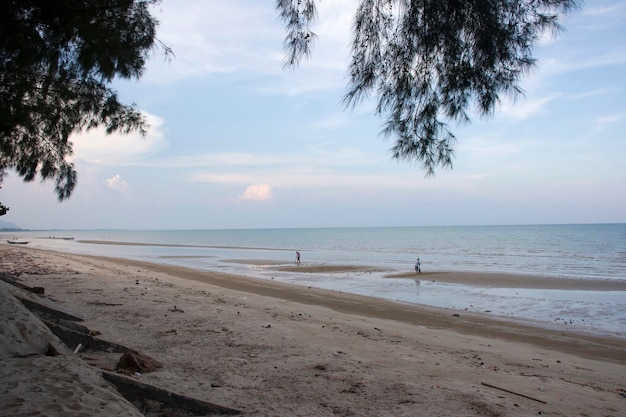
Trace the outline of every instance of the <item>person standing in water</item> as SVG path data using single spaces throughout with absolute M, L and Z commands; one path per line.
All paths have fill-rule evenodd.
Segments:
M 421 265 L 420 260 L 418 257 L 415 264 L 415 269 L 416 273 L 420 274 L 421 272 Z
M 301 255 L 299 251 L 296 251 L 296 264 L 299 265 L 301 264 Z

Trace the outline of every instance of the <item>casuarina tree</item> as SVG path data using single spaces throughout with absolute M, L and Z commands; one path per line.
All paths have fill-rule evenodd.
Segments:
M 77 182 L 77 175 L 73 165 L 66 158 L 72 154 L 71 134 L 83 129 L 105 127 L 108 132 L 146 131 L 146 121 L 135 106 L 122 104 L 109 84 L 116 78 L 140 78 L 149 53 L 157 44 L 156 33 L 157 21 L 150 15 L 149 8 L 156 0 L 4 0 L 0 12 L 0 184 L 8 169 L 13 169 L 26 181 L 32 181 L 39 175 L 42 180 L 55 179 L 57 199 L 64 200 L 70 196 Z
M 469 122 L 473 110 L 484 116 L 491 114 L 502 95 L 519 95 L 521 78 L 535 63 L 533 48 L 545 31 L 558 31 L 561 17 L 578 4 L 573 0 L 360 0 L 355 14 L 348 88 L 343 100 L 347 107 L 354 106 L 372 95 L 377 101 L 376 111 L 386 119 L 382 132 L 394 141 L 393 156 L 417 162 L 431 175 L 437 167 L 451 167 L 456 139 L 449 125 Z M 84 129 L 105 127 L 107 132 L 145 131 L 146 123 L 136 106 L 121 104 L 110 84 L 116 78 L 140 78 L 150 51 L 160 45 L 156 37 L 157 22 L 150 12 L 150 7 L 161 0 L 4 0 L 0 12 L 0 184 L 9 169 L 14 169 L 25 181 L 54 179 L 58 200 L 68 199 L 77 184 L 77 173 L 67 158 L 72 154 L 71 134 Z M 276 0 L 276 8 L 287 29 L 285 44 L 287 66 L 297 66 L 301 58 L 310 55 L 315 38 L 312 27 L 316 17 L 316 0 Z M 161 45 L 167 56 L 170 52 L 166 46 Z
M 450 125 L 470 122 L 470 114 L 491 115 L 502 95 L 518 95 L 521 91 L 519 84 L 521 79 L 535 64 L 533 48 L 546 31 L 559 31 L 560 17 L 577 6 L 576 0 L 360 0 L 353 25 L 352 56 L 348 71 L 348 88 L 343 101 L 349 108 L 372 96 L 377 100 L 376 112 L 387 119 L 381 133 L 394 141 L 392 149 L 395 158 L 413 161 L 421 165 L 429 175 L 438 167 L 451 167 L 456 139 Z M 296 66 L 301 58 L 310 55 L 315 36 L 312 28 L 316 15 L 316 0 L 276 0 L 276 7 L 287 28 L 285 43 L 287 66 Z

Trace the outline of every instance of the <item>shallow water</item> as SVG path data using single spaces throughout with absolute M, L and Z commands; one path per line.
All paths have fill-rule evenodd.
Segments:
M 415 258 L 419 255 L 424 271 L 464 271 L 514 273 L 540 276 L 626 280 L 626 224 L 596 225 L 483 226 L 382 228 L 153 231 L 98 231 L 26 232 L 2 236 L 2 242 L 14 236 L 29 240 L 33 246 L 65 252 L 128 258 L 205 270 L 216 270 L 267 279 L 407 302 L 472 311 L 514 319 L 538 320 L 545 325 L 616 334 L 626 338 L 626 291 L 584 291 L 483 288 L 454 284 L 434 283 L 423 279 L 418 286 L 414 280 L 382 278 L 390 273 L 412 271 Z M 232 260 L 259 260 L 290 265 L 294 263 L 296 250 L 301 251 L 303 265 L 360 265 L 377 267 L 387 272 L 302 273 L 277 271 L 268 266 L 240 263 Z M 80 243 L 83 239 L 167 245 L 163 246 L 111 245 Z M 49 239 L 53 236 L 73 236 L 75 240 Z

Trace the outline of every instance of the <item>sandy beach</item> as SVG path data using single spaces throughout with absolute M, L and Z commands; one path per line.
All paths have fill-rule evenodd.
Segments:
M 384 300 L 219 273 L 119 259 L 57 253 L 0 244 L 0 271 L 13 277 L 25 286 L 45 288 L 45 296 L 25 295 L 21 289 L 0 281 L 3 318 L 1 332 L 0 416 L 83 416 L 87 415 L 136 416 L 143 414 L 101 377 L 100 369 L 114 368 L 114 360 L 74 351 L 76 346 L 64 346 L 34 314 L 24 308 L 16 297 L 40 298 L 62 309 L 84 317 L 82 325 L 99 333 L 99 338 L 136 349 L 163 364 L 157 371 L 132 375 L 136 380 L 180 394 L 238 410 L 246 416 L 626 416 L 626 338 L 597 336 L 567 329 L 548 329 L 529 323 L 506 321 L 480 314 L 396 303 Z M 506 287 L 514 278 L 500 274 L 432 273 L 421 278 Z M 558 281 L 538 277 L 523 281 L 534 288 L 552 288 L 556 285 L 588 289 L 623 290 L 623 283 L 592 283 L 584 280 Z M 45 355 L 51 344 L 60 354 Z M 347 264 L 336 269 L 358 268 Z

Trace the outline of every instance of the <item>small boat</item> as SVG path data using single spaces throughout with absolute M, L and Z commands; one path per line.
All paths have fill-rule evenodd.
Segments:
M 25 241 L 11 240 L 7 240 L 7 243 L 12 244 L 26 244 L 30 243 L 29 241 Z

